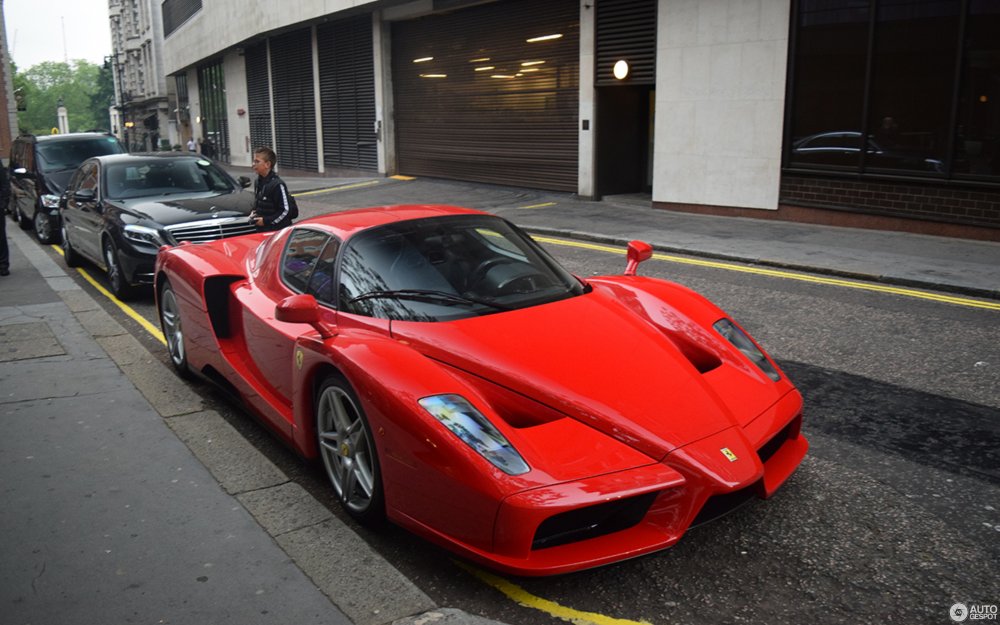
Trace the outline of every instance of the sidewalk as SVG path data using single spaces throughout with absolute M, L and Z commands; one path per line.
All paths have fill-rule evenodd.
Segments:
M 500 625 L 458 610 L 441 609 L 351 530 L 282 473 L 215 412 L 203 408 L 200 397 L 156 359 L 89 296 L 27 234 L 10 227 L 11 275 L 0 279 L 0 481 L 4 501 L 0 509 L 0 600 L 4 624 L 157 623 L 236 625 L 379 625 L 383 624 Z

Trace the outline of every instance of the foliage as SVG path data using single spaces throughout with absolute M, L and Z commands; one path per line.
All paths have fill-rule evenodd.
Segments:
M 113 89 L 107 64 L 103 68 L 83 60 L 75 60 L 70 63 L 46 61 L 31 67 L 22 73 L 14 68 L 13 82 L 15 90 L 26 108 L 18 112 L 19 129 L 21 133 L 48 134 L 58 126 L 57 109 L 60 98 L 67 111 L 69 130 L 73 132 L 107 128 L 109 124 L 107 111 Z

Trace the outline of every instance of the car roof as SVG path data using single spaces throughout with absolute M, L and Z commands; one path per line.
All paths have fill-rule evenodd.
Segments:
M 91 157 L 91 159 L 99 160 L 102 163 L 119 163 L 133 161 L 148 161 L 152 159 L 181 160 L 209 160 L 201 155 L 181 152 L 136 152 L 131 153 L 109 154 Z
M 95 138 L 116 139 L 113 135 L 107 133 L 93 132 L 83 132 L 79 133 L 73 133 L 50 135 L 34 135 L 36 142 L 53 142 L 70 141 L 80 139 L 90 139 Z M 28 138 L 30 134 L 23 137 Z
M 296 226 L 309 225 L 329 232 L 344 240 L 361 231 L 388 224 L 424 218 L 464 215 L 491 215 L 488 213 L 473 209 L 449 205 L 429 204 L 413 204 L 409 205 L 397 205 L 362 208 L 330 213 L 298 222 Z

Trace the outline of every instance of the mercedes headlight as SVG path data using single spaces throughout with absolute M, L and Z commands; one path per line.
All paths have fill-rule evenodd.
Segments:
M 458 395 L 437 395 L 419 399 L 420 405 L 459 438 L 496 467 L 510 475 L 518 475 L 529 472 L 530 468 L 513 446 L 493 424 L 464 398 Z
M 135 248 L 155 254 L 160 247 L 167 244 L 156 229 L 132 224 L 124 225 L 123 233 L 124 238 L 128 240 Z
M 781 376 L 767 358 L 748 336 L 730 320 L 724 318 L 714 324 L 713 328 L 746 356 L 773 381 L 779 381 Z
M 43 207 L 49 209 L 53 209 L 58 208 L 60 200 L 60 196 L 51 194 L 45 194 L 40 196 L 40 200 Z

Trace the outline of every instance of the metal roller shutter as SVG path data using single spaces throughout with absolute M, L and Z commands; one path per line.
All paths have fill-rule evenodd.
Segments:
M 378 165 L 376 138 L 374 127 L 376 116 L 375 107 L 374 60 L 371 16 L 365 15 L 354 18 L 317 26 L 318 56 L 324 155 L 324 166 L 376 170 Z
M 316 115 L 314 97 L 311 29 L 307 28 L 276 37 L 271 39 L 271 75 L 273 87 L 274 121 L 276 140 L 275 150 L 281 166 L 314 171 L 318 170 L 316 127 Z
M 596 5 L 596 61 L 595 66 L 597 86 L 609 86 L 622 84 L 643 85 L 654 85 L 655 79 L 657 1 L 653 0 L 601 0 Z M 619 59 L 629 62 L 630 72 L 627 81 L 620 81 L 614 78 L 612 71 L 614 65 Z
M 579 3 L 575 0 L 556 0 L 542 3 L 531 0 L 510 0 L 392 24 L 392 63 L 398 166 L 400 173 L 576 192 L 578 172 L 579 40 Z
M 273 140 L 272 135 L 269 92 L 269 78 L 267 70 L 267 43 L 262 43 L 244 49 L 247 79 L 249 124 L 252 149 L 265 146 L 270 146 Z

